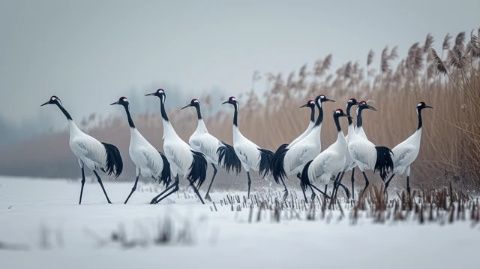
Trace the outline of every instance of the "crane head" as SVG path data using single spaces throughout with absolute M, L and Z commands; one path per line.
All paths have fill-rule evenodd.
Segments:
M 347 113 L 346 115 L 343 110 L 339 108 L 339 109 L 334 110 L 334 117 L 347 117 Z
M 315 102 L 314 100 L 310 100 L 305 104 L 303 105 L 299 108 L 307 107 L 313 109 L 315 106 Z
M 61 101 L 57 96 L 53 95 L 48 101 L 40 105 L 43 106 L 50 104 L 57 104 L 57 105 L 61 104 Z
M 163 101 L 165 101 L 166 97 L 165 90 L 161 88 L 159 88 L 159 89 L 152 93 L 147 94 L 144 96 L 154 96 L 158 97 Z
M 110 104 L 111 105 L 119 105 L 128 106 L 129 104 L 128 100 L 127 98 L 122 96 L 123 97 L 120 97 L 118 101 Z
M 182 110 L 188 107 L 196 107 L 200 105 L 199 100 L 195 98 L 193 99 L 192 99 L 190 103 L 187 105 L 181 108 L 181 110 Z
M 425 102 L 421 101 L 423 102 L 419 102 L 417 105 L 417 110 L 420 110 L 426 108 L 434 108 L 430 106 L 425 104 Z
M 223 104 L 229 104 L 234 105 L 234 106 L 238 104 L 238 103 L 235 97 L 234 96 L 230 96 L 228 100 L 222 103 Z
M 324 95 L 318 95 L 315 100 L 315 102 L 319 105 L 324 102 L 331 101 L 329 102 L 334 102 L 336 101 L 328 98 Z
M 358 108 L 361 110 L 365 109 L 369 109 L 375 111 L 376 111 L 378 110 L 374 107 L 370 105 L 368 105 L 366 101 L 362 101 L 358 103 Z

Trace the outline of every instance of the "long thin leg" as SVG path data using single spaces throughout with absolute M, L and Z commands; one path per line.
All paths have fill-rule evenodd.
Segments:
M 81 190 L 79 200 L 79 204 L 81 204 L 82 200 L 83 191 L 85 182 L 85 177 L 84 168 L 82 165 L 81 171 L 82 175 L 81 186 Z
M 315 192 L 312 186 L 313 185 L 309 185 L 310 189 L 312 193 L 311 194 L 311 200 L 314 201 L 316 196 Z
M 171 195 L 172 194 L 178 191 L 179 189 L 178 184 L 179 186 L 179 181 L 178 174 L 175 179 L 175 181 L 171 186 L 166 189 L 160 194 L 152 200 L 151 204 L 156 204 L 160 202 L 164 199 Z M 163 197 L 159 198 L 158 197 L 167 191 L 169 190 L 171 190 L 170 191 L 166 193 Z M 156 199 L 157 198 L 159 199 Z
M 108 203 L 111 204 L 111 202 L 108 196 L 103 184 L 101 179 L 98 174 L 94 169 L 93 172 L 97 178 L 98 182 L 100 185 L 103 191 Z
M 206 203 L 204 201 L 198 190 L 197 186 L 194 186 L 196 185 L 192 182 L 194 181 L 190 181 L 190 185 L 193 189 L 195 193 L 198 197 L 203 205 L 204 204 Z
M 297 176 L 297 177 L 300 181 L 300 186 L 303 193 L 303 195 L 306 203 L 307 202 L 308 204 L 308 200 L 306 196 L 306 188 L 301 182 L 301 176 L 299 172 L 296 176 Z
M 248 191 L 247 198 L 251 197 L 250 196 L 251 180 L 249 172 L 247 170 L 247 175 L 248 183 L 247 181 L 248 187 Z
M 327 198 L 331 199 L 329 198 L 332 198 L 325 192 L 319 189 L 319 188 L 312 184 L 310 184 L 310 187 L 312 187 Z
M 283 200 L 287 200 L 285 199 L 287 198 L 289 193 L 286 185 L 282 177 L 281 180 L 281 181 L 284 187 L 284 193 Z
M 158 203 L 157 199 L 163 195 L 163 194 L 172 189 L 176 186 L 175 185 L 174 183 L 168 186 L 161 192 L 151 200 L 150 204 L 154 204 Z
M 390 182 L 393 178 L 395 175 L 396 174 L 392 174 L 389 179 L 385 182 L 385 192 L 386 192 L 388 187 L 389 187 Z
M 212 186 L 214 180 L 217 173 L 217 169 L 215 165 L 213 163 L 211 164 L 213 168 L 213 175 L 210 183 L 208 187 L 207 191 L 205 195 L 205 199 L 211 201 L 211 196 L 210 198 L 209 192 Z
M 406 180 L 407 184 L 407 191 L 409 195 L 409 197 L 411 192 L 410 185 L 410 179 L 408 175 L 407 178 L 407 182 Z
M 140 174 L 138 175 L 137 175 L 134 185 L 132 188 L 130 193 L 126 199 L 124 203 L 124 204 L 128 204 L 127 203 L 133 193 L 136 189 Z
M 362 192 L 362 193 L 365 192 L 365 191 L 369 185 L 369 181 L 367 177 L 365 172 L 363 171 L 362 170 L 363 177 L 364 175 L 365 182 L 365 186 Z
M 353 168 L 351 174 L 351 187 L 352 197 L 353 201 L 355 197 L 354 194 L 355 196 L 354 184 L 354 180 L 355 168 Z

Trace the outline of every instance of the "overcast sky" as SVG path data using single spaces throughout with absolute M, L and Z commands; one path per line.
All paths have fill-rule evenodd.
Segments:
M 438 45 L 445 34 L 471 30 L 480 26 L 480 0 L 450 1 L 439 0 L 417 1 L 290 1 L 169 1 L 49 1 L 0 0 L 0 115 L 13 122 L 21 122 L 53 111 L 40 109 L 38 105 L 54 94 L 58 95 L 76 118 L 93 112 L 104 113 L 112 109 L 107 105 L 121 95 L 135 90 L 143 93 L 165 85 L 175 90 L 179 89 L 194 97 L 202 91 L 214 88 L 222 89 L 226 96 L 250 89 L 252 72 L 258 70 L 265 72 L 288 72 L 329 53 L 334 53 L 334 63 L 338 64 L 348 60 L 364 61 L 369 49 L 374 49 L 378 53 L 386 45 L 398 45 L 401 55 L 416 41 L 423 41 L 426 34 L 432 32 Z

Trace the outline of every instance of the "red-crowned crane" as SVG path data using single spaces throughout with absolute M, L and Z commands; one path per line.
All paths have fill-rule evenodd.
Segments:
M 123 164 L 120 152 L 116 146 L 107 143 L 101 142 L 80 130 L 73 120 L 71 116 L 63 106 L 60 99 L 54 95 L 46 102 L 41 105 L 56 105 L 66 117 L 68 121 L 69 132 L 70 136 L 69 141 L 69 145 L 73 153 L 77 158 L 81 171 L 82 177 L 79 204 L 81 204 L 82 200 L 83 190 L 85 182 L 85 166 L 91 170 L 92 170 L 97 179 L 97 180 L 103 191 L 108 203 L 111 203 L 100 177 L 96 171 L 102 171 L 108 175 L 113 175 L 117 178 L 121 173 L 123 168 Z
M 407 179 L 406 178 L 407 191 L 410 195 L 410 168 L 411 164 L 415 161 L 419 153 L 421 141 L 422 131 L 422 110 L 426 108 L 432 108 L 431 106 L 427 105 L 423 102 L 419 102 L 416 107 L 418 122 L 417 128 L 415 132 L 405 140 L 396 146 L 392 149 L 393 153 L 394 172 L 388 180 L 385 185 L 385 190 L 387 190 L 389 184 L 395 175 L 395 174 L 406 175 Z
M 251 184 L 250 170 L 258 171 L 264 178 L 269 172 L 270 168 L 270 164 L 273 152 L 269 150 L 261 148 L 253 142 L 245 137 L 240 131 L 238 125 L 238 109 L 239 111 L 238 103 L 235 97 L 231 96 L 227 101 L 223 102 L 223 104 L 229 104 L 234 107 L 233 126 L 233 145 L 235 152 L 239 159 L 243 167 L 247 174 L 247 181 L 248 189 L 247 196 L 249 199 Z M 283 183 L 285 193 L 288 193 L 288 191 L 285 184 Z
M 203 153 L 206 159 L 211 165 L 214 171 L 204 199 L 211 200 L 209 193 L 217 173 L 217 166 L 222 165 L 227 171 L 233 170 L 238 174 L 241 170 L 241 163 L 237 156 L 236 156 L 234 148 L 226 143 L 221 141 L 209 133 L 202 116 L 201 111 L 200 103 L 198 99 L 192 99 L 189 104 L 181 108 L 182 110 L 189 107 L 193 107 L 196 109 L 197 117 L 197 126 L 194 132 L 189 139 L 189 144 L 193 150 Z
M 357 121 L 356 126 L 359 131 L 354 132 L 351 134 L 349 133 L 348 149 L 357 166 L 362 172 L 366 183 L 363 192 L 367 189 L 369 182 L 365 172 L 368 170 L 379 171 L 381 177 L 384 182 L 389 172 L 393 171 L 394 167 L 392 157 L 392 152 L 389 148 L 382 146 L 375 146 L 367 137 L 362 134 L 362 112 L 366 109 L 377 111 L 374 107 L 368 105 L 365 101 L 361 101 L 358 105 L 357 112 Z
M 151 145 L 141 134 L 136 127 L 130 113 L 129 106 L 129 102 L 126 97 L 120 97 L 119 100 L 110 105 L 120 105 L 124 107 L 130 129 L 130 134 L 129 155 L 136 168 L 136 176 L 134 184 L 129 194 L 124 203 L 126 204 L 129 200 L 131 196 L 136 190 L 138 181 L 140 176 L 152 178 L 156 181 L 163 183 L 167 188 L 171 180 L 170 173 L 170 166 L 165 156 Z
M 164 133 L 163 138 L 164 145 L 163 147 L 165 156 L 170 164 L 171 174 L 176 179 L 174 183 L 152 199 L 151 203 L 154 204 L 161 201 L 179 189 L 179 177 L 186 177 L 190 185 L 201 202 L 205 204 L 198 190 L 204 181 L 206 176 L 207 162 L 203 154 L 194 150 L 184 141 L 179 137 L 170 122 L 164 106 L 166 95 L 164 89 L 159 89 L 156 91 L 145 96 L 157 96 L 160 100 L 160 107 Z

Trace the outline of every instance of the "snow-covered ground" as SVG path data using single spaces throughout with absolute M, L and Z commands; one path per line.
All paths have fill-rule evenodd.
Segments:
M 458 221 L 452 224 L 429 223 L 422 225 L 415 221 L 395 223 L 376 224 L 370 219 L 362 219 L 354 226 L 347 215 L 341 222 L 336 217 L 331 221 L 317 219 L 312 221 L 282 218 L 279 223 L 267 219 L 249 224 L 249 208 L 231 210 L 231 206 L 221 206 L 219 200 L 230 194 L 244 194 L 240 193 L 212 193 L 218 211 L 214 211 L 213 203 L 200 204 L 190 192 L 182 192 L 161 204 L 153 205 L 147 204 L 155 194 L 153 186 L 142 184 L 141 190 L 133 195 L 128 205 L 122 203 L 131 188 L 131 183 L 116 183 L 106 179 L 105 185 L 113 204 L 108 206 L 98 184 L 92 182 L 85 185 L 83 204 L 77 205 L 80 183 L 71 181 L 16 178 L 2 177 L 0 181 L 0 268 L 211 268 L 425 268 L 478 268 L 478 257 L 480 237 L 480 227 L 472 227 L 469 221 Z M 174 224 L 172 235 L 183 239 L 164 244 L 154 243 L 168 219 Z M 119 235 L 124 229 L 127 242 L 136 242 L 130 247 L 111 240 L 113 234 Z

